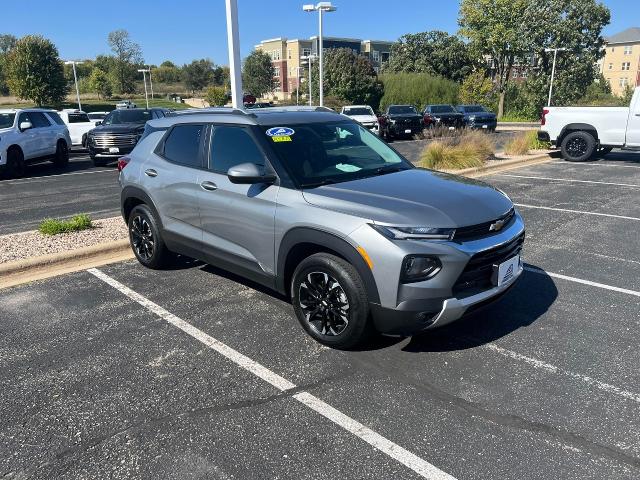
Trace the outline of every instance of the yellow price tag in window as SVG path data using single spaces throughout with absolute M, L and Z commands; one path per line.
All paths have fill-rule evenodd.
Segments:
M 274 142 L 291 142 L 292 140 L 290 136 L 274 136 L 270 138 L 272 138 Z

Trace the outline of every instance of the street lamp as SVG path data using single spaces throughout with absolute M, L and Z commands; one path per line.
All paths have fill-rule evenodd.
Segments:
M 139 69 L 136 71 L 143 73 L 143 78 L 145 93 L 146 104 L 146 108 L 149 109 L 148 94 L 147 90 L 146 77 L 146 73 L 148 73 L 151 71 L 148 69 Z
M 77 76 L 76 71 L 76 65 L 80 65 L 84 62 L 74 61 L 65 61 L 64 63 L 67 65 L 72 65 L 73 69 L 74 79 L 77 96 L 77 99 L 79 110 L 82 110 L 79 91 Z
M 154 99 L 154 95 L 152 79 L 151 72 L 151 68 L 152 67 L 148 66 L 149 80 L 150 84 L 151 94 L 152 99 Z
M 297 81 L 296 86 L 296 105 L 299 105 L 299 95 L 301 79 L 300 76 L 300 69 L 304 67 L 297 66 L 299 67 L 296 67 L 296 77 Z
M 226 0 L 227 37 L 228 41 L 230 77 L 232 100 L 232 104 L 234 108 L 244 108 L 243 98 L 239 38 L 238 15 L 237 0 Z
M 323 88 L 323 12 L 334 12 L 337 8 L 330 3 L 332 2 L 326 2 L 318 2 L 315 6 L 311 4 L 303 5 L 303 11 L 308 12 L 318 11 L 319 15 L 319 40 L 318 44 L 319 56 L 319 105 L 323 106 L 324 95 Z
M 301 57 L 301 60 L 303 60 L 302 64 L 304 65 L 308 64 L 309 66 L 308 84 L 309 88 L 309 106 L 312 106 L 312 83 L 311 79 L 312 71 L 312 61 L 319 57 L 318 56 L 314 54 L 309 54 L 311 55 Z
M 554 80 L 556 63 L 557 53 L 559 51 L 565 51 L 568 49 L 564 48 L 545 48 L 544 52 L 554 52 L 553 59 L 551 78 L 548 100 L 548 106 L 551 106 L 552 93 Z

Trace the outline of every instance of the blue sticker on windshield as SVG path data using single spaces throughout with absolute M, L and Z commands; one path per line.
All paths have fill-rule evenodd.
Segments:
M 273 137 L 290 136 L 294 134 L 295 132 L 294 130 L 288 127 L 274 127 L 267 130 L 266 133 L 268 136 Z

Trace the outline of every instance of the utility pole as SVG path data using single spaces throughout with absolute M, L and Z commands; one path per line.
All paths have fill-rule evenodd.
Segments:
M 143 73 L 143 79 L 145 92 L 146 108 L 149 109 L 148 92 L 147 90 L 146 73 L 150 72 L 149 71 L 148 69 L 139 69 L 136 71 Z

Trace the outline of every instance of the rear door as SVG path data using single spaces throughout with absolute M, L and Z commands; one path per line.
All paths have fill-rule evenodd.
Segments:
M 200 173 L 199 180 L 201 187 L 199 193 L 201 223 L 205 248 L 210 248 L 210 255 L 219 256 L 224 260 L 260 276 L 274 274 L 274 234 L 276 203 L 279 186 L 269 184 L 232 184 L 227 176 L 228 169 L 242 163 L 253 163 L 267 168 L 266 156 L 256 140 L 250 127 L 235 125 L 213 125 L 211 130 L 207 168 Z
M 167 134 L 156 149 L 143 164 L 140 179 L 143 188 L 152 199 L 160 215 L 165 237 L 168 243 L 174 242 L 197 249 L 202 238 L 198 208 L 198 197 L 199 191 L 198 176 L 203 166 L 203 151 L 205 126 L 201 124 L 180 124 L 174 126 Z
M 32 112 L 30 115 L 34 127 L 34 131 L 36 134 L 36 143 L 38 150 L 38 156 L 52 155 L 55 154 L 56 148 L 56 133 L 49 120 L 42 112 Z

